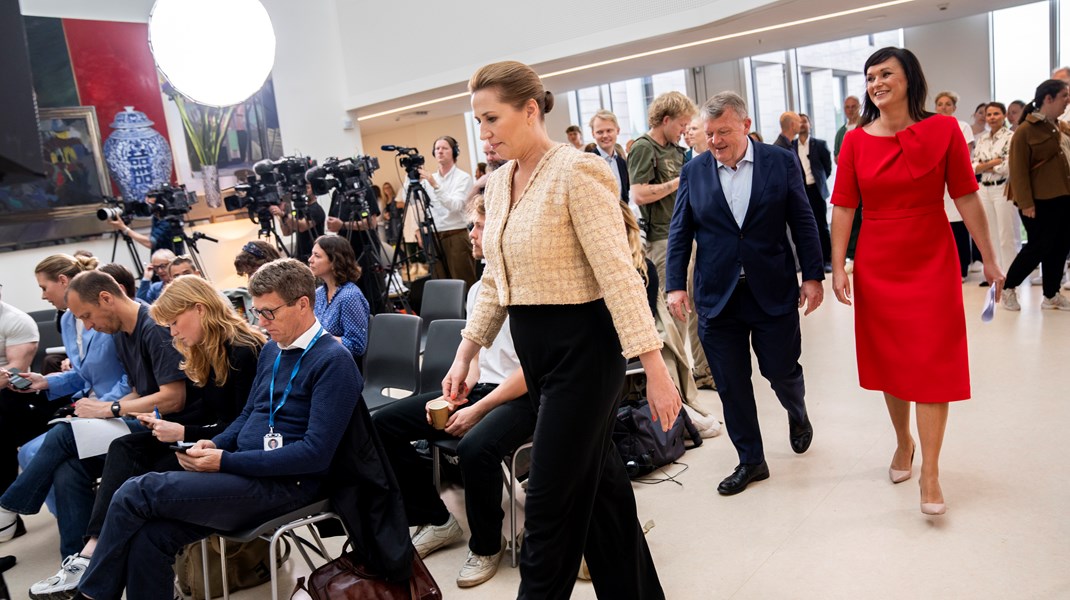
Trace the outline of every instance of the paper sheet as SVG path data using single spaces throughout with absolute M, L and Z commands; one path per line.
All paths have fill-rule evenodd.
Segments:
M 113 440 L 129 434 L 130 430 L 127 424 L 124 420 L 116 418 L 101 419 L 93 418 L 72 418 L 70 422 L 75 440 L 79 459 L 102 455 L 106 453 Z

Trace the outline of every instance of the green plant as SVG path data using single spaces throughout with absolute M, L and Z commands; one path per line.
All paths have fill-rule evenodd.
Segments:
M 177 106 L 185 131 L 200 165 L 213 165 L 217 163 L 224 136 L 236 106 L 218 107 L 201 105 L 188 99 L 168 84 L 164 84 L 164 91 Z

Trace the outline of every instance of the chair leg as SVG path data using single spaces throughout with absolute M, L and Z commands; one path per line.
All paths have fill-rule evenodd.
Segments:
M 222 592 L 222 596 L 225 600 L 229 600 L 229 587 L 227 573 L 226 550 L 226 541 L 221 535 L 219 538 L 221 570 Z
M 281 534 L 280 530 L 276 532 L 271 538 L 269 544 L 269 556 L 270 581 L 272 596 L 272 600 L 278 600 L 277 577 L 277 563 L 276 559 L 277 545 L 277 541 Z
M 293 531 L 285 532 L 294 543 L 298 551 L 302 556 L 310 570 L 315 570 L 315 567 L 299 538 Z
M 319 535 L 317 530 L 310 524 L 308 528 L 312 534 L 314 539 L 316 543 L 323 555 L 325 559 L 329 560 L 329 556 L 327 551 Z
M 211 600 L 212 596 L 210 590 L 210 576 L 208 558 L 208 538 L 203 538 L 201 541 L 203 578 L 204 588 L 204 598 L 207 600 Z
M 440 451 L 438 447 L 432 444 L 431 444 L 433 468 L 433 483 L 436 491 L 441 491 L 441 481 L 440 458 Z

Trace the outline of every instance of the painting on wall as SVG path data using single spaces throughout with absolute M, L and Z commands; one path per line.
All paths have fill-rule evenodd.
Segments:
M 4 212 L 39 211 L 101 203 L 103 196 L 111 195 L 111 186 L 102 159 L 100 131 L 94 106 L 65 108 L 40 108 L 38 123 L 41 136 L 46 177 L 43 181 L 12 186 L 0 187 L 0 209 Z
M 231 175 L 237 170 L 251 168 L 254 163 L 264 159 L 276 159 L 282 156 L 282 141 L 272 79 L 269 77 L 260 90 L 246 101 L 236 107 L 223 137 L 217 164 L 220 175 Z M 199 122 L 204 107 L 187 98 L 185 105 L 192 122 Z M 186 143 L 189 163 L 194 172 L 200 172 L 201 164 L 186 133 Z

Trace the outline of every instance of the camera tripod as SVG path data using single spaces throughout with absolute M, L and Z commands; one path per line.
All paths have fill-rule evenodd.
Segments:
M 441 262 L 443 274 L 446 279 L 451 277 L 448 263 L 439 239 L 437 228 L 430 210 L 431 200 L 420 183 L 418 171 L 409 171 L 406 198 L 399 219 L 403 225 L 411 207 L 417 224 L 424 254 L 428 267 L 428 273 L 434 278 L 436 264 Z M 399 267 L 404 263 L 406 271 L 417 255 L 408 255 L 403 248 L 403 232 L 395 243 L 390 272 L 397 272 Z
M 387 269 L 382 259 L 382 244 L 375 232 L 375 224 L 371 214 L 367 207 L 367 201 L 362 197 L 356 200 L 351 200 L 343 193 L 340 200 L 338 190 L 332 190 L 331 208 L 337 207 L 337 217 L 344 222 L 348 221 L 363 223 L 363 227 L 348 228 L 344 236 L 353 247 L 354 231 L 360 243 L 361 253 L 355 258 L 362 271 L 363 287 L 368 288 L 362 290 L 369 301 L 371 313 L 376 314 L 383 312 L 390 306 L 389 289 L 386 281 L 393 271 Z M 346 205 L 357 205 L 360 209 L 357 214 L 349 213 L 349 219 L 345 219 L 343 209 Z
M 197 242 L 202 239 L 218 244 L 218 240 L 200 232 L 193 232 L 192 236 L 188 235 L 180 223 L 176 228 L 173 224 L 172 229 L 177 231 L 172 240 L 175 247 L 175 253 L 180 256 L 186 252 L 180 252 L 184 246 L 189 248 L 188 254 L 198 272 L 207 280 L 211 281 L 201 259 L 197 246 Z
M 264 238 L 269 240 L 273 238 L 276 247 L 282 256 L 289 257 L 293 255 L 291 251 L 287 249 L 285 243 L 275 227 L 274 216 L 269 213 L 265 215 L 257 215 L 257 222 L 261 226 L 257 234 L 257 239 Z
M 113 247 L 111 255 L 111 262 L 115 262 L 119 239 L 122 238 L 126 245 L 136 270 L 136 279 L 141 279 L 144 273 L 141 260 L 134 241 L 125 231 L 112 231 L 113 243 Z

